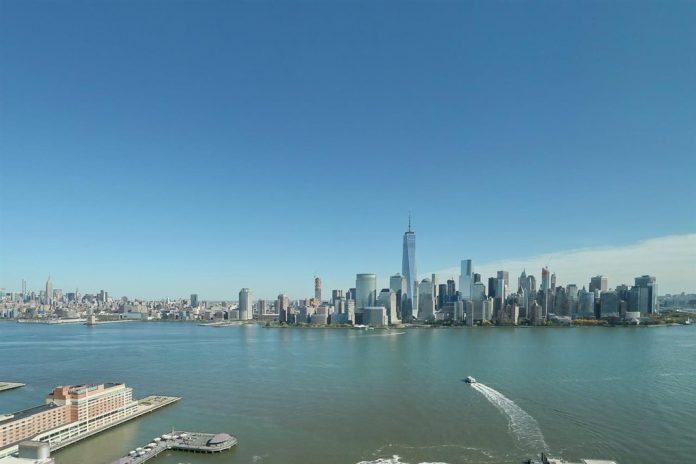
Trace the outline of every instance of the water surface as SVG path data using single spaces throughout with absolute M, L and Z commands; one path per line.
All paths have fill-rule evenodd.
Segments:
M 154 460 L 153 464 L 196 463 L 259 463 L 290 464 L 379 462 L 398 462 L 516 463 L 545 449 L 568 459 L 587 457 L 614 459 L 623 464 L 691 461 L 696 454 L 696 331 L 691 327 L 633 328 L 507 328 L 417 329 L 404 332 L 306 329 L 266 329 L 256 326 L 214 328 L 185 323 L 144 323 L 54 326 L 0 323 L 0 379 L 27 383 L 25 388 L 0 393 L 0 414 L 40 404 L 55 385 L 117 381 L 133 386 L 135 398 L 157 393 L 184 397 L 180 402 L 113 429 L 54 454 L 57 464 L 104 464 L 172 429 L 233 433 L 241 442 L 234 451 L 215 456 L 171 452 Z M 475 389 L 461 381 L 471 374 L 484 384 Z

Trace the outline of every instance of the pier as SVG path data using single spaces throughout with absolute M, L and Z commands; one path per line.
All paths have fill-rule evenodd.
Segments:
M 55 451 L 62 448 L 73 444 L 81 440 L 104 431 L 178 401 L 182 398 L 178 397 L 157 395 L 146 397 L 137 401 L 138 404 L 135 412 L 123 418 L 101 427 L 89 428 L 88 420 L 86 424 L 78 423 L 72 423 L 57 429 L 51 430 L 38 435 L 34 440 L 41 441 L 48 441 L 51 446 L 51 451 Z M 87 431 L 83 431 L 79 428 L 86 425 Z
M 237 438 L 225 433 L 212 434 L 208 433 L 194 432 L 172 431 L 173 432 L 155 438 L 148 444 L 130 451 L 128 455 L 116 460 L 111 464 L 142 464 L 155 457 L 167 450 L 171 450 L 211 454 L 220 452 L 233 448 L 237 443 Z
M 18 383 L 6 382 L 0 381 L 0 392 L 13 389 L 18 388 L 25 386 L 26 385 L 22 383 Z

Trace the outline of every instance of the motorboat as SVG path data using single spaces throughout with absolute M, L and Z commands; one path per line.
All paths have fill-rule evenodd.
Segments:
M 477 383 L 477 380 L 474 378 L 470 376 L 468 376 L 465 378 L 465 382 L 471 384 Z

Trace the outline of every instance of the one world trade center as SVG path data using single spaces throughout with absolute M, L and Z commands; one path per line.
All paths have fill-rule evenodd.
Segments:
M 415 233 L 411 229 L 411 219 L 409 214 L 409 222 L 408 231 L 404 233 L 403 242 L 402 274 L 406 280 L 407 286 L 407 292 L 406 297 L 402 296 L 402 320 L 407 321 L 411 320 L 417 316 L 418 305 L 417 302 L 417 285 L 416 262 L 415 255 L 416 241 Z

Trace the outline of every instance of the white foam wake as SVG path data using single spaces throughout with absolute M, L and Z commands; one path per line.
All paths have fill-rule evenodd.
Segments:
M 379 458 L 375 460 L 371 461 L 361 461 L 356 464 L 408 464 L 401 461 L 399 455 L 394 455 L 390 458 Z M 448 463 L 436 462 L 422 462 L 418 464 L 446 464 Z
M 518 440 L 523 444 L 532 447 L 535 452 L 544 451 L 548 451 L 548 447 L 545 441 L 542 433 L 536 420 L 511 400 L 496 390 L 480 383 L 474 383 L 470 385 L 482 394 L 491 403 L 507 416 L 510 429 Z

